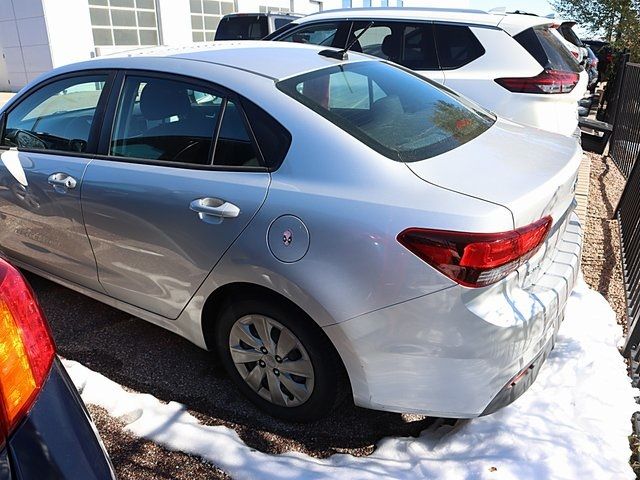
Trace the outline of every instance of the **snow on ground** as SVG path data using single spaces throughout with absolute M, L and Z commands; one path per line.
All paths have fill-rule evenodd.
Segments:
M 222 426 L 203 426 L 178 403 L 165 404 L 150 395 L 125 391 L 121 386 L 74 361 L 63 361 L 85 402 L 103 407 L 112 415 L 124 421 L 130 432 L 172 449 L 203 457 L 238 479 L 377 479 L 382 478 L 415 479 L 419 478 L 442 479 L 614 479 L 635 478 L 628 463 L 630 452 L 627 438 L 631 431 L 630 417 L 638 407 L 633 398 L 639 393 L 631 387 L 624 362 L 617 350 L 622 333 L 607 302 L 581 280 L 571 297 L 557 343 L 533 386 L 515 403 L 493 415 L 466 422 L 452 430 L 424 431 L 419 438 L 388 438 L 381 441 L 372 456 L 358 458 L 339 453 L 323 460 L 296 453 L 269 455 L 247 447 L 233 430 Z

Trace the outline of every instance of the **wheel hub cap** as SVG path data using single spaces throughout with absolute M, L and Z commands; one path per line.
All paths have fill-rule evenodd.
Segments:
M 288 407 L 298 406 L 306 402 L 313 392 L 314 382 L 314 370 L 307 351 L 293 332 L 272 318 L 261 315 L 246 315 L 235 322 L 230 331 L 229 340 L 230 354 L 237 370 L 246 383 L 263 398 L 276 405 Z

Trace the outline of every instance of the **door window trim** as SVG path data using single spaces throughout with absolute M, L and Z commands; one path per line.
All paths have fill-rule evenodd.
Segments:
M 186 75 L 176 74 L 161 71 L 138 69 L 117 69 L 114 85 L 110 92 L 104 117 L 102 122 L 97 150 L 93 158 L 124 163 L 151 165 L 197 170 L 218 171 L 267 172 L 272 171 L 266 165 L 260 149 L 243 107 L 241 97 L 231 90 L 208 81 Z M 109 154 L 111 138 L 115 128 L 117 110 L 127 77 L 143 77 L 163 79 L 185 83 L 193 87 L 220 94 L 223 99 L 221 107 L 221 113 L 216 122 L 216 127 L 212 133 L 212 144 L 209 154 L 209 163 L 205 165 L 189 163 L 111 155 Z M 226 104 L 229 100 L 235 103 L 240 109 L 245 127 L 258 157 L 261 166 L 239 166 L 217 165 L 213 164 L 214 156 Z
M 19 98 L 8 107 L 2 114 L 0 121 L 0 140 L 4 138 L 6 123 L 9 114 L 29 97 L 49 85 L 58 81 L 79 77 L 84 77 L 98 75 L 106 75 L 106 80 L 93 117 L 86 150 L 83 152 L 56 150 L 21 148 L 17 148 L 18 151 L 26 153 L 35 153 L 67 157 L 85 158 L 89 157 L 93 158 L 97 154 L 100 135 L 101 122 L 98 120 L 105 115 L 108 101 L 110 97 L 115 82 L 116 72 L 111 69 L 99 68 L 101 69 L 89 69 L 65 73 L 51 77 L 33 86 L 21 93 Z M 0 151 L 9 151 L 11 147 L 0 145 Z

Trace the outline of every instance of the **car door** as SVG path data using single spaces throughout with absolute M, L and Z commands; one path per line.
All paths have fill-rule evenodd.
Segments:
M 444 83 L 444 75 L 439 67 L 433 35 L 432 23 L 426 22 L 385 21 L 367 20 L 354 22 L 347 40 L 348 45 L 353 43 L 352 50 L 365 53 L 397 63 L 415 71 L 423 76 L 439 83 Z
M 101 282 L 108 294 L 114 298 L 168 318 L 176 318 L 216 263 L 248 224 L 265 199 L 271 176 L 263 164 L 239 102 L 233 95 L 220 91 L 213 86 L 175 76 L 147 73 L 122 75 L 122 84 L 118 99 L 114 89 L 100 144 L 101 155 L 88 166 L 85 174 L 82 202 L 87 233 L 92 243 Z M 112 110 L 115 120 L 111 129 L 111 118 Z
M 102 290 L 97 278 L 96 264 L 84 227 L 80 200 L 84 172 L 91 159 L 97 140 L 96 118 L 101 118 L 111 81 L 107 72 L 92 72 L 55 78 L 36 88 L 14 104 L 6 114 L 0 144 L 0 249 L 11 258 L 59 277 L 98 291 Z

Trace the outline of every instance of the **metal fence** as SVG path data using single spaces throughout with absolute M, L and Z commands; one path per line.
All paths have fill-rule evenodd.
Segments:
M 613 131 L 610 143 L 610 155 L 624 176 L 629 178 L 640 153 L 640 64 L 630 63 L 625 63 L 625 67 L 618 71 L 617 80 L 620 82 L 615 101 L 616 101 L 613 118 Z
M 640 385 L 640 160 L 640 96 L 640 64 L 628 63 L 628 56 L 623 55 L 617 68 L 615 83 L 611 83 L 610 102 L 607 109 L 609 118 L 613 123 L 613 132 L 611 137 L 609 154 L 627 180 L 621 197 L 615 211 L 619 226 L 623 276 L 626 299 L 628 334 L 623 353 L 630 359 L 631 375 L 634 385 Z
M 616 210 L 616 217 L 619 223 L 623 277 L 625 289 L 629 332 L 623 352 L 631 361 L 631 375 L 635 385 L 640 384 L 640 274 L 640 163 L 637 156 L 635 164 L 631 172 Z

